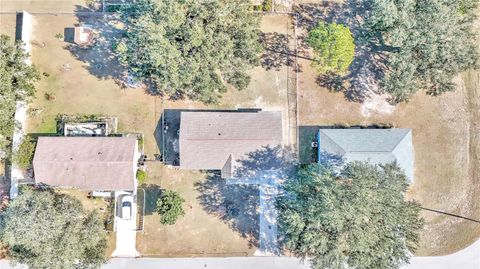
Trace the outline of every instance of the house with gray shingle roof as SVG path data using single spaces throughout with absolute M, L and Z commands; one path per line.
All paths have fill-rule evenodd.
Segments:
M 400 129 L 394 128 L 392 129 L 320 129 L 317 134 L 318 146 L 318 162 L 323 163 L 361 161 L 365 161 L 374 164 L 383 164 L 395 162 L 404 170 L 410 182 L 413 182 L 414 170 L 414 153 L 412 141 L 412 129 Z
M 202 111 L 194 111 L 190 112 L 181 112 L 180 120 L 179 141 L 179 156 L 180 168 L 184 169 L 205 170 L 220 170 L 223 178 L 229 178 L 234 175 L 240 159 L 245 158 L 247 154 L 270 147 L 273 148 L 282 145 L 283 138 L 282 125 L 282 117 L 281 112 L 265 111 L 232 111 L 228 112 Z

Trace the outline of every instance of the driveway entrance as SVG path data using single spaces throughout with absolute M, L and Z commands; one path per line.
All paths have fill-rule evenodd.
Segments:
M 136 225 L 137 211 L 136 194 L 129 192 L 121 192 L 117 191 L 115 194 L 115 218 L 116 240 L 116 248 L 111 257 L 136 257 L 140 256 L 139 252 L 136 249 L 136 235 L 137 229 Z M 128 200 L 134 200 L 131 204 L 131 217 L 126 217 L 122 216 L 122 207 L 122 200 L 128 196 L 134 198 Z

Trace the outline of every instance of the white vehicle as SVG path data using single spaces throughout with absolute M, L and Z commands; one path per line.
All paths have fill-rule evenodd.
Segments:
M 122 203 L 121 218 L 127 220 L 132 218 L 132 213 L 133 197 L 130 195 L 124 195 L 122 198 Z

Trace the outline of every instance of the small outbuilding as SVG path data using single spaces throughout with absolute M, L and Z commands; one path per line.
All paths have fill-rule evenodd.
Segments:
M 93 30 L 91 26 L 87 25 L 84 25 L 80 26 L 74 27 L 74 43 L 80 46 L 87 46 L 92 44 L 94 39 Z
M 112 191 L 134 191 L 137 185 L 136 180 L 137 162 L 140 157 L 136 139 L 128 137 L 39 137 L 36 148 L 33 161 L 34 176 L 36 184 L 44 184 L 55 187 L 79 188 L 83 190 Z
M 318 152 L 318 162 L 322 163 L 337 162 L 366 161 L 373 164 L 383 164 L 395 162 L 404 170 L 410 182 L 413 182 L 414 172 L 414 152 L 412 140 L 412 129 L 405 129 L 393 128 L 391 129 L 320 129 L 317 134 Z

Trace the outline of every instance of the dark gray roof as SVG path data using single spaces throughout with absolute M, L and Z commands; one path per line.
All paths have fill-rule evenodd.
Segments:
M 180 167 L 186 169 L 217 170 L 222 170 L 223 174 L 232 174 L 235 169 L 235 161 L 245 156 L 245 154 L 261 149 L 267 146 L 274 147 L 282 145 L 282 121 L 281 112 L 262 111 L 256 112 L 201 112 L 181 112 L 179 143 L 180 157 Z
M 319 147 L 322 155 L 328 154 L 341 157 L 346 161 L 366 161 L 372 163 L 377 163 L 381 164 L 390 163 L 396 161 L 405 172 L 410 181 L 413 181 L 414 157 L 411 129 L 399 129 L 395 128 L 393 129 L 320 129 L 319 133 L 320 139 Z

